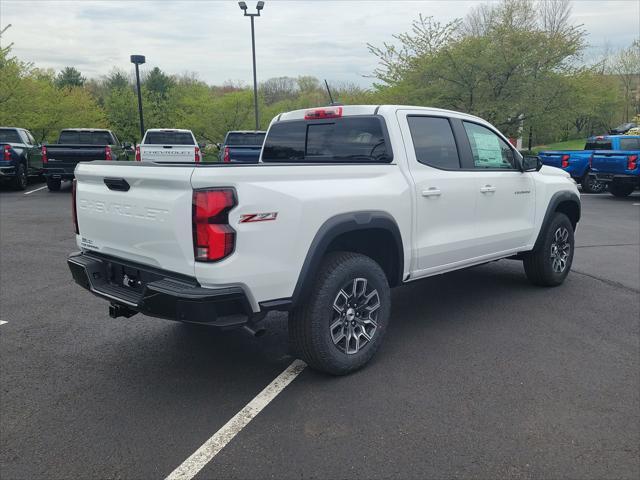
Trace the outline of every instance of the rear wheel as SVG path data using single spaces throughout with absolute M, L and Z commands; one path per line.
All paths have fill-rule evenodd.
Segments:
M 601 193 L 605 191 L 607 187 L 606 183 L 597 180 L 594 175 L 584 174 L 584 176 L 581 182 L 582 192 L 585 193 Z
M 27 172 L 24 163 L 19 163 L 16 168 L 15 175 L 12 182 L 15 189 L 20 190 L 24 190 L 27 188 L 28 182 Z
M 630 195 L 635 189 L 635 185 L 631 184 L 623 184 L 612 182 L 609 186 L 609 190 L 611 194 L 617 197 L 625 197 Z
M 48 177 L 46 181 L 49 191 L 59 191 L 61 187 L 61 179 L 56 179 L 49 177 Z
M 380 346 L 387 328 L 390 314 L 390 290 L 385 273 L 375 261 L 364 255 L 348 252 L 332 252 L 326 256 L 311 292 L 301 305 L 292 312 L 289 319 L 289 337 L 292 353 L 316 370 L 335 375 L 345 375 L 362 367 L 370 360 Z
M 526 255 L 523 262 L 526 275 L 533 284 L 543 286 L 556 286 L 563 283 L 571 268 L 574 252 L 574 236 L 573 225 L 565 214 L 556 212 L 545 230 L 542 243 L 539 247 Z

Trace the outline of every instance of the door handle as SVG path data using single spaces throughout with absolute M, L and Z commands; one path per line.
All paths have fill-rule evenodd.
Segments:
M 441 191 L 441 190 L 436 187 L 431 187 L 426 190 L 422 190 L 422 196 L 426 197 L 433 196 L 440 196 L 442 192 Z
M 480 191 L 483 193 L 488 193 L 495 192 L 497 188 L 491 185 L 486 185 L 482 187 L 481 186 Z

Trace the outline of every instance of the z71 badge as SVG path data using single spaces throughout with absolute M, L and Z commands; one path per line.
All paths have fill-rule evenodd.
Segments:
M 276 212 L 269 212 L 267 213 L 246 214 L 242 214 L 240 218 L 239 223 L 249 223 L 267 221 L 271 221 L 276 220 L 278 213 Z

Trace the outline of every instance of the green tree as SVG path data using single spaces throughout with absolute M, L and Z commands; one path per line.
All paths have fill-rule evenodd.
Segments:
M 60 88 L 69 87 L 79 87 L 83 86 L 86 80 L 81 74 L 75 67 L 65 67 L 57 76 L 55 80 L 56 85 Z

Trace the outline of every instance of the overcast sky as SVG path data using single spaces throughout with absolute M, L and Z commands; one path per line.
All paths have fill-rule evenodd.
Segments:
M 251 84 L 250 20 L 242 17 L 236 1 L 188 0 L 100 0 L 68 1 L 46 0 L 0 0 L 0 28 L 13 24 L 2 38 L 2 46 L 13 41 L 15 55 L 40 67 L 59 69 L 65 66 L 76 66 L 87 78 L 104 75 L 115 66 L 130 72 L 129 54 L 144 54 L 147 58 L 147 70 L 156 66 L 171 74 L 195 72 L 199 78 L 215 85 L 230 80 Z M 420 13 L 444 22 L 464 16 L 476 2 L 459 0 L 441 1 L 295 1 L 269 0 L 256 23 L 258 78 L 265 81 L 268 77 L 310 75 L 335 81 L 346 81 L 368 86 L 372 80 L 365 77 L 376 67 L 376 59 L 367 51 L 366 42 L 377 44 L 393 40 L 392 34 L 409 30 L 412 21 Z M 574 0 L 573 5 L 573 20 L 586 28 L 590 45 L 589 56 L 599 56 L 607 44 L 612 49 L 627 46 L 639 36 L 640 0 L 603 1 L 591 0 Z M 249 1 L 251 8 L 257 2 Z

